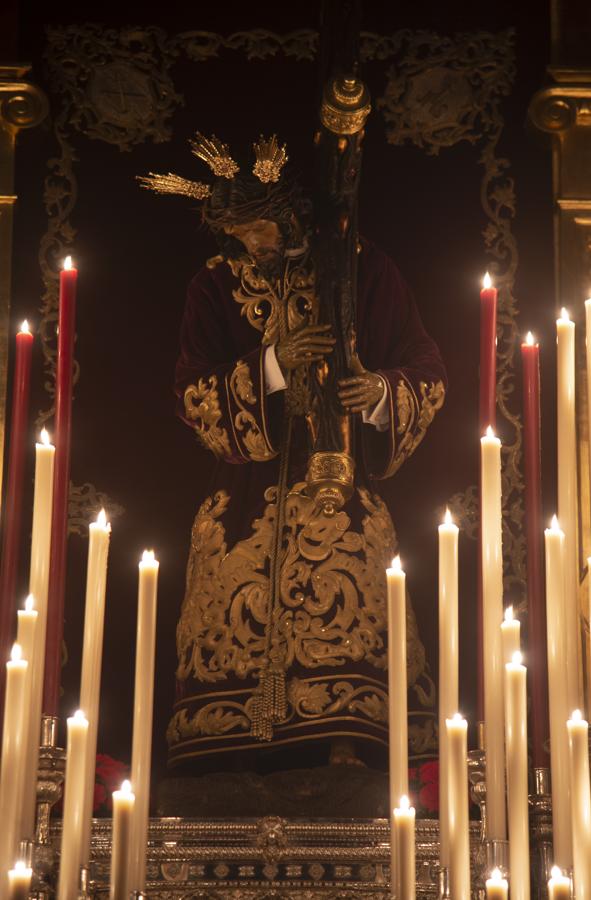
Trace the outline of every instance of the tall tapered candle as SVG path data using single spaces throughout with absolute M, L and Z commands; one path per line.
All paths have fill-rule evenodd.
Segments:
M 2 514 L 2 547 L 0 561 L 0 659 L 7 658 L 13 638 L 13 620 L 15 605 L 16 582 L 19 559 L 22 516 L 22 501 L 26 454 L 26 446 L 29 406 L 30 380 L 33 336 L 25 319 L 16 337 L 16 347 L 13 384 L 6 494 Z M 5 670 L 0 666 L 0 710 L 3 701 Z
M 440 826 L 440 866 L 449 866 L 449 768 L 447 748 L 447 733 L 445 723 L 457 710 L 459 702 L 458 593 L 458 541 L 459 529 L 453 522 L 448 509 L 443 523 L 439 526 L 439 658 L 439 751 L 440 775 L 439 784 L 440 802 L 439 806 Z
M 563 309 L 557 323 L 557 426 L 558 448 L 557 464 L 558 478 L 558 517 L 565 534 L 566 634 L 566 657 L 568 689 L 568 706 L 570 710 L 582 706 L 579 681 L 579 670 L 582 654 L 578 605 L 579 568 L 578 559 L 577 455 L 575 397 L 575 324 L 570 319 L 567 311 Z
M 46 644 L 46 659 L 43 710 L 46 715 L 58 715 L 62 649 L 67 547 L 70 470 L 71 416 L 73 384 L 77 269 L 72 266 L 71 257 L 67 257 L 60 275 L 59 320 L 55 402 L 56 458 L 54 485 L 54 502 L 52 522 L 52 541 L 48 609 L 48 622 Z
M 503 693 L 503 657 L 500 625 L 503 618 L 503 580 L 501 494 L 501 442 L 488 427 L 487 433 L 481 440 L 482 538 L 484 640 L 486 785 L 488 828 L 488 840 L 506 840 L 504 748 L 503 734 L 504 728 Z
M 449 796 L 450 800 L 449 821 L 450 825 L 449 836 L 449 879 L 451 896 L 460 900 L 470 900 L 469 812 L 468 795 L 467 750 L 467 721 L 456 712 L 452 718 L 448 718 L 445 723 L 447 736 L 449 760 Z
M 27 866 L 25 862 L 20 860 L 15 863 L 14 869 L 9 870 L 8 875 L 9 886 L 8 895 L 8 900 L 28 900 L 29 896 L 32 876 L 32 869 Z
M 112 849 L 110 884 L 110 900 L 129 900 L 129 856 L 132 820 L 135 797 L 129 781 L 124 781 L 119 791 L 113 792 L 113 816 Z
M 484 276 L 480 296 L 480 356 L 479 379 L 479 426 L 480 434 L 484 434 L 487 427 L 496 428 L 496 362 L 497 340 L 497 290 L 493 285 L 491 277 L 488 272 Z M 485 720 L 485 697 L 484 624 L 482 569 L 482 541 L 478 546 L 478 575 L 477 590 L 478 594 L 477 613 L 477 716 L 479 723 Z
M 132 828 L 130 852 L 130 891 L 145 892 L 147 842 L 149 814 L 154 677 L 156 629 L 158 563 L 152 551 L 145 551 L 139 566 L 138 619 L 137 624 L 132 761 L 131 775 L 136 797 L 132 820 Z
M 102 660 L 108 552 L 111 528 L 107 521 L 105 512 L 101 509 L 96 522 L 89 524 L 89 541 L 87 571 L 85 612 L 80 693 L 80 706 L 88 714 L 89 730 L 86 748 L 84 795 L 84 807 L 82 815 L 82 865 L 88 867 L 90 860 L 90 847 L 94 789 Z
M 17 830 L 19 822 L 19 806 L 22 802 L 23 776 L 26 771 L 22 754 L 24 733 L 26 684 L 28 662 L 22 658 L 20 645 L 16 644 L 12 648 L 10 661 L 6 663 L 6 691 L 3 724 L 2 751 L 0 773 L 0 808 L 2 819 L 0 830 L 0 897 L 6 896 L 8 888 L 8 872 L 17 857 L 18 844 L 20 837 Z
M 35 822 L 37 774 L 41 721 L 47 616 L 47 605 L 50 553 L 54 465 L 55 447 L 51 445 L 47 431 L 43 429 L 41 433 L 41 442 L 36 443 L 36 455 L 29 591 L 34 597 L 38 614 L 38 619 L 35 634 L 35 651 L 31 661 L 32 669 L 31 699 L 27 732 L 27 772 L 23 810 L 23 837 L 33 838 Z
M 521 664 L 521 652 L 514 652 L 513 661 L 505 665 L 505 684 L 504 688 L 505 708 L 505 727 L 509 845 L 509 856 L 511 879 L 511 892 L 512 900 L 530 900 L 530 864 L 529 841 L 528 800 L 527 719 L 526 667 Z
M 23 657 L 28 663 L 25 681 L 25 711 L 30 711 L 33 686 L 33 663 L 36 641 L 36 633 L 38 625 L 38 612 L 35 608 L 34 596 L 30 595 L 26 599 L 24 609 L 18 611 L 17 642 L 21 648 Z M 30 724 L 30 716 L 25 712 L 23 724 L 23 734 L 22 757 L 24 766 L 22 796 L 18 812 L 18 832 L 19 836 L 29 833 L 25 825 L 25 817 L 24 802 L 26 794 L 26 779 L 30 778 L 30 773 L 27 769 L 27 762 L 30 757 L 30 741 L 38 739 L 37 735 L 32 736 L 29 732 Z
M 388 607 L 388 668 L 389 690 L 389 759 L 390 781 L 390 808 L 393 809 L 401 796 L 408 794 L 408 741 L 407 718 L 407 664 L 406 641 L 406 576 L 401 567 L 400 557 L 396 556 L 392 561 L 391 567 L 387 569 Z
M 561 869 L 557 866 L 552 867 L 552 876 L 548 882 L 548 900 L 571 900 L 571 884 L 570 880 L 567 876 L 563 875 Z
M 569 737 L 570 763 L 571 805 L 573 840 L 574 884 L 576 900 L 589 900 L 591 896 L 591 794 L 589 766 L 588 723 L 584 720 L 580 711 L 576 709 L 567 723 L 567 728 Z
M 79 710 L 67 720 L 67 754 L 64 795 L 64 805 L 58 890 L 58 900 L 77 900 L 79 893 L 80 870 L 82 863 L 83 820 L 85 788 L 87 751 L 89 725 L 88 718 Z
M 393 813 L 393 828 L 395 835 L 396 857 L 397 898 L 408 900 L 414 900 L 416 894 L 415 847 L 415 809 L 411 807 L 408 796 L 404 795 L 400 798 L 400 803 Z
M 546 746 L 549 735 L 547 658 L 546 649 L 546 616 L 543 583 L 543 556 L 541 477 L 541 436 L 539 345 L 529 331 L 521 346 L 523 382 L 523 427 L 527 572 L 528 630 L 528 674 L 530 681 L 531 715 L 531 739 L 532 761 L 535 768 L 547 767 L 549 762 Z
M 505 610 L 503 622 L 501 624 L 501 628 L 503 655 L 503 663 L 506 664 L 512 661 L 514 654 L 520 652 L 520 621 L 514 617 L 513 607 L 510 605 Z
M 569 762 L 568 735 L 566 725 L 569 713 L 566 662 L 565 592 L 564 559 L 565 536 L 554 516 L 551 528 L 545 530 L 547 635 L 550 722 L 552 810 L 555 861 L 562 869 L 569 870 L 572 865 L 572 832 L 570 810 Z

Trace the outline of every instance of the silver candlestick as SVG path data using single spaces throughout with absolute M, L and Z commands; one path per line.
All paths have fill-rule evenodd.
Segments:
M 44 900 L 52 896 L 54 887 L 55 851 L 50 839 L 50 817 L 52 808 L 62 795 L 62 788 L 64 780 L 66 753 L 64 749 L 57 747 L 58 718 L 53 716 L 43 716 L 41 727 L 41 744 L 39 754 L 39 763 L 37 787 L 37 814 L 35 844 L 33 855 L 33 895 L 40 900 Z
M 533 859 L 533 896 L 538 900 L 547 900 L 548 894 L 548 881 L 551 876 L 552 860 L 552 813 L 550 775 L 548 768 L 534 768 L 534 792 L 529 799 L 532 845 L 534 850 Z

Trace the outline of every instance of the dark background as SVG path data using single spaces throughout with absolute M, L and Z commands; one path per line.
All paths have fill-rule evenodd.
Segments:
M 172 379 L 186 283 L 215 248 L 190 203 L 141 193 L 134 180 L 136 173 L 171 170 L 197 180 L 207 172 L 191 157 L 186 141 L 196 129 L 216 133 L 235 147 L 246 147 L 262 132 L 277 131 L 307 179 L 310 173 L 315 122 L 316 69 L 313 63 L 283 58 L 247 62 L 244 54 L 221 50 L 219 58 L 202 64 L 181 62 L 172 70 L 176 88 L 187 100 L 174 114 L 172 142 L 139 144 L 128 153 L 76 134 L 78 199 L 71 219 L 77 231 L 73 246 L 79 273 L 77 357 L 82 368 L 75 394 L 71 477 L 76 484 L 91 482 L 126 509 L 113 523 L 109 570 L 99 750 L 129 761 L 131 741 L 137 562 L 144 547 L 153 547 L 160 561 L 160 579 L 154 739 L 155 777 L 163 773 L 166 752 L 164 734 L 173 701 L 176 621 L 182 596 L 189 534 L 209 460 L 196 446 L 190 431 L 173 417 Z M 438 342 L 448 368 L 450 387 L 447 402 L 416 454 L 385 487 L 401 542 L 401 554 L 433 673 L 437 673 L 437 523 L 447 498 L 477 481 L 478 453 L 477 428 L 479 280 L 488 263 L 481 232 L 487 223 L 480 198 L 479 148 L 463 143 L 431 158 L 419 149 L 386 145 L 383 118 L 375 112 L 368 122 L 361 190 L 361 231 L 393 256 L 414 290 L 427 329 Z M 510 160 L 518 200 L 514 227 L 520 259 L 515 288 L 523 333 L 532 327 L 542 344 L 544 503 L 548 515 L 555 507 L 554 322 L 551 167 L 549 147 L 526 129 L 526 109 L 533 94 L 544 84 L 550 55 L 549 11 L 540 3 L 534 16 L 515 2 L 485 4 L 418 2 L 386 5 L 365 2 L 362 29 L 387 34 L 406 27 L 452 35 L 457 32 L 516 30 L 517 73 L 513 91 L 502 106 L 506 124 L 499 153 Z M 33 79 L 50 91 L 42 61 L 46 26 L 95 21 L 111 27 L 154 23 L 170 34 L 197 28 L 223 34 L 260 27 L 279 32 L 318 27 L 318 4 L 206 4 L 190 10 L 185 3 L 171 2 L 148 18 L 144 5 L 103 3 L 90 13 L 63 2 L 44 12 L 27 2 L 19 6 L 19 59 L 33 62 Z M 38 262 L 39 242 L 48 225 L 42 197 L 47 159 L 57 151 L 50 120 L 18 138 L 13 288 L 13 331 L 25 316 L 35 322 L 42 283 Z M 77 705 L 84 598 L 86 539 L 70 539 L 66 619 L 67 662 L 61 715 L 65 718 Z M 473 718 L 475 695 L 475 543 L 461 538 L 461 650 L 463 711 Z M 34 368 L 33 413 L 48 406 L 39 351 Z M 374 97 L 384 92 L 385 68 L 371 65 L 365 74 Z M 26 594 L 28 541 L 23 552 L 21 594 Z M 520 364 L 517 352 L 515 409 L 519 408 Z M 54 116 L 60 99 L 50 95 Z M 30 528 L 30 506 L 26 506 L 27 535 Z

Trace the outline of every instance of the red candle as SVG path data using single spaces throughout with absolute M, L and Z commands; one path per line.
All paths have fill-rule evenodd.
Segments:
M 73 353 L 74 347 L 77 269 L 72 267 L 71 258 L 67 257 L 60 275 L 59 317 L 55 405 L 55 455 L 51 553 L 49 579 L 45 674 L 43 709 L 44 714 L 56 716 L 58 712 L 63 631 L 65 587 L 70 467 L 71 415 L 73 380 Z
M 16 336 L 16 347 L 13 385 L 6 495 L 3 513 L 2 550 L 0 570 L 0 660 L 8 659 L 14 638 L 16 619 L 16 582 L 19 558 L 22 514 L 22 498 L 26 452 L 30 386 L 30 379 L 33 337 L 25 320 Z M 4 694 L 5 668 L 3 664 L 0 668 L 0 709 Z
M 524 450 L 527 571 L 529 670 L 531 685 L 531 713 L 532 759 L 534 767 L 548 767 L 549 759 L 545 746 L 549 736 L 546 637 L 546 619 L 542 569 L 543 547 L 541 500 L 540 388 L 539 347 L 530 332 L 521 347 L 523 370 Z
M 480 293 L 480 354 L 479 377 L 479 436 L 485 435 L 488 427 L 496 430 L 496 347 L 497 289 L 492 286 L 492 281 L 487 271 L 483 279 L 483 287 Z M 483 619 L 481 544 L 479 540 L 478 563 L 477 649 L 477 721 L 482 722 L 484 718 Z

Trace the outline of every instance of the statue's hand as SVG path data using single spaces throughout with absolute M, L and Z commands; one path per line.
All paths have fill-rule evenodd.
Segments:
M 284 373 L 305 364 L 321 361 L 325 355 L 332 352 L 336 341 L 329 331 L 330 325 L 308 325 L 293 331 L 283 339 L 276 344 L 275 352 L 278 363 Z
M 338 395 L 341 403 L 348 412 L 356 413 L 370 410 L 382 398 L 385 389 L 382 378 L 377 374 L 366 370 L 360 362 L 359 358 L 356 354 L 351 360 L 351 370 L 355 375 L 339 380 Z

